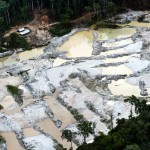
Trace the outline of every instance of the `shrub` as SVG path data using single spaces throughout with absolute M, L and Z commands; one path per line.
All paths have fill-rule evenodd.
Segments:
M 100 22 L 96 24 L 94 28 L 94 30 L 97 30 L 99 28 L 112 28 L 113 29 L 120 28 L 120 26 L 113 23 L 104 22 Z
M 29 44 L 25 38 L 21 37 L 16 33 L 12 33 L 6 40 L 7 40 L 8 44 L 7 48 L 23 48 L 25 50 L 30 50 L 31 49 L 31 45 Z
M 0 135 L 0 143 L 6 143 L 5 139 Z
M 65 23 L 61 23 L 63 24 L 56 25 L 51 29 L 48 31 L 54 36 L 58 36 L 59 37 L 69 33 L 69 31 L 70 33 L 72 29 L 72 25 L 68 23 L 67 24 Z
M 21 95 L 21 90 L 16 87 L 11 85 L 7 85 L 7 89 L 14 98 L 16 102 L 20 105 L 22 105 L 23 101 L 23 99 Z
M 4 108 L 2 107 L 4 106 L 0 105 L 0 110 Z

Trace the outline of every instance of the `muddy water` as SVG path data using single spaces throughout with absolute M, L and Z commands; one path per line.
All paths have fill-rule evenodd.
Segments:
M 150 23 L 146 23 L 138 22 L 132 22 L 127 25 L 138 27 L 150 27 Z
M 76 34 L 69 38 L 70 39 L 66 42 L 60 47 L 58 47 L 58 50 L 67 51 L 68 51 L 67 56 L 70 57 L 90 57 L 92 53 L 92 49 L 93 51 L 92 47 L 93 37 L 92 33 L 93 31 L 91 30 L 89 31 L 84 31 L 76 33 Z
M 19 60 L 21 61 L 33 58 L 33 57 L 37 57 L 41 55 L 42 53 L 43 55 L 43 51 L 44 47 L 40 47 L 42 48 L 36 48 L 29 51 L 25 51 L 17 54 L 17 58 L 21 59 Z M 11 56 L 5 56 L 7 57 L 0 58 L 0 68 L 8 65 L 14 64 L 18 62 L 16 59 Z
M 58 50 L 67 51 L 68 51 L 67 56 L 70 57 L 90 57 L 92 54 L 92 50 L 93 50 L 92 46 L 93 42 L 93 30 L 89 30 L 91 31 L 84 31 L 76 33 L 76 34 L 69 38 L 70 39 L 66 42 L 60 47 L 58 47 Z M 106 40 L 115 38 L 128 37 L 134 34 L 135 33 L 135 29 L 128 28 L 116 29 L 109 29 L 105 28 L 107 29 L 101 29 L 97 31 L 99 35 L 98 39 L 101 40 Z M 29 51 L 25 51 L 18 54 L 17 55 L 17 56 L 20 60 L 21 61 L 33 58 L 33 57 L 37 57 L 42 54 L 43 54 L 43 51 L 44 47 L 40 47 L 42 48 L 36 48 Z M 5 66 L 17 63 L 17 60 L 11 56 L 7 56 L 7 57 L 0 58 L 0 68 Z M 130 44 L 128 43 L 132 41 L 123 41 L 119 43 L 122 44 L 126 44 L 124 43 Z M 56 61 L 54 65 L 57 66 L 59 65 L 61 60 L 56 60 L 58 61 L 58 65 Z M 62 62 L 63 64 L 63 61 Z
M 89 31 L 84 31 L 76 33 L 76 34 L 69 38 L 70 39 L 66 42 L 60 47 L 58 47 L 58 50 L 65 51 L 69 52 L 67 54 L 68 57 L 90 57 L 92 54 L 92 50 L 93 50 L 92 46 L 93 42 L 93 31 L 95 30 L 91 30 Z M 97 31 L 97 32 L 99 36 L 98 37 L 99 40 L 105 40 L 112 39 L 116 38 L 129 37 L 135 33 L 135 29 L 127 28 L 124 28 L 120 29 L 102 29 Z M 120 40 L 120 45 L 129 44 L 132 42 L 130 38 L 129 40 L 123 41 L 121 42 Z M 111 44 L 113 44 L 112 42 Z
M 99 38 L 97 39 L 102 40 L 107 40 L 116 38 L 120 38 L 129 37 L 133 35 L 136 31 L 134 28 L 128 28 L 114 29 L 110 29 L 104 28 L 106 29 L 100 29 L 98 30 L 99 36 Z
M 117 95 L 130 96 L 135 95 L 133 96 L 141 97 L 140 92 L 140 90 L 138 86 L 135 86 L 127 83 L 125 79 L 123 79 L 116 81 L 112 81 L 112 83 L 108 85 L 109 88 L 113 95 Z M 148 93 L 149 95 L 150 93 L 150 89 L 149 87 L 147 91 Z

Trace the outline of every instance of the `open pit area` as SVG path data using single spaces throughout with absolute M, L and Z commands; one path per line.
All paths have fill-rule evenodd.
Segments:
M 93 122 L 96 124 L 94 135 L 90 135 L 87 139 L 87 143 L 93 141 L 94 136 L 102 132 L 107 134 L 110 129 L 110 119 L 113 118 L 113 126 L 116 126 L 116 120 L 119 118 L 128 118 L 132 109 L 133 115 L 136 116 L 134 109 L 129 102 L 123 102 L 126 97 L 134 95 L 137 97 L 144 98 L 149 101 L 150 99 L 150 51 L 149 47 L 150 43 L 150 23 L 141 24 L 134 22 L 126 26 L 124 26 L 120 29 L 107 29 L 93 30 L 89 28 L 75 29 L 68 34 L 58 38 L 54 36 L 48 46 L 25 52 L 18 53 L 15 57 L 12 56 L 0 58 L 0 104 L 4 107 L 0 112 L 0 134 L 5 138 L 7 150 L 25 150 L 33 148 L 35 150 L 53 150 L 61 148 L 60 144 L 65 148 L 70 149 L 70 143 L 65 140 L 62 140 L 61 135 L 62 131 L 67 128 L 73 131 L 79 132 L 77 128 L 78 120 L 75 119 L 75 114 L 71 110 L 75 110 L 80 114 L 82 114 L 85 120 Z M 20 106 L 12 94 L 7 89 L 6 85 L 12 85 L 19 88 L 23 102 Z M 75 150 L 83 141 L 83 137 L 79 135 L 73 139 L 73 146 Z

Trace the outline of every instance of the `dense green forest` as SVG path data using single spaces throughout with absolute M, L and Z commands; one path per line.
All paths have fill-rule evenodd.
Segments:
M 40 10 L 45 8 L 49 10 L 49 16 L 55 20 L 75 18 L 79 16 L 82 13 L 87 11 L 88 12 L 93 12 L 93 11 L 97 12 L 97 14 L 103 15 L 108 13 L 117 6 L 122 7 L 131 7 L 135 9 L 141 9 L 150 7 L 150 5 L 146 5 L 149 4 L 150 0 L 100 0 L 20 0 L 0 0 L 0 33 L 11 25 L 13 25 L 25 22 L 30 20 L 33 16 L 32 17 L 32 12 L 35 8 L 36 9 Z
M 125 101 L 129 101 L 131 104 L 135 106 L 135 110 L 137 114 L 140 114 L 136 117 L 132 117 L 132 111 L 131 114 L 129 117 L 129 119 L 124 119 L 118 120 L 118 125 L 107 134 L 109 135 L 105 135 L 102 133 L 100 133 L 100 136 L 97 136 L 92 144 L 85 144 L 79 147 L 78 150 L 150 150 L 150 105 L 148 105 L 146 104 L 146 100 L 140 100 L 133 96 L 129 98 Z

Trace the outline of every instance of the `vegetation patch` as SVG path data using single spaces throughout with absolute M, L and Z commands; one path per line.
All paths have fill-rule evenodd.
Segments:
M 13 96 L 16 102 L 20 105 L 22 105 L 23 104 L 22 91 L 16 87 L 11 85 L 7 85 L 7 89 L 9 93 Z
M 18 75 L 23 75 L 24 73 L 28 75 L 28 71 L 32 70 L 30 69 L 26 70 L 24 70 L 19 72 Z
M 0 135 L 0 144 L 5 143 L 6 143 L 5 139 Z
M 67 24 L 64 23 L 56 25 L 48 31 L 54 36 L 58 36 L 59 37 L 69 33 L 69 31 L 70 33 L 72 29 L 72 25 L 71 24 Z
M 100 22 L 96 23 L 93 29 L 96 30 L 98 30 L 100 28 L 110 28 L 114 29 L 121 28 L 120 26 L 114 23 L 103 22 Z
M 2 104 L 1 106 L 0 104 L 0 110 L 4 109 L 3 108 Z
M 3 39 L 2 42 L 2 46 L 7 49 L 14 49 L 21 48 L 25 50 L 30 50 L 31 48 L 31 46 L 24 37 L 19 36 L 17 33 L 13 33 L 8 37 Z
M 0 150 L 6 150 L 6 142 L 4 138 L 0 135 Z
M 79 150 L 149 150 L 150 148 L 150 105 L 145 104 L 148 102 L 145 100 L 141 100 L 137 98 L 134 96 L 132 96 L 125 100 L 126 101 L 130 102 L 131 104 L 135 106 L 135 112 L 140 115 L 136 116 L 138 117 L 133 117 L 131 111 L 131 116 L 130 114 L 129 119 L 118 119 L 117 122 L 118 125 L 109 132 L 108 135 L 104 135 L 103 133 L 100 133 L 100 136 L 97 136 L 94 141 L 93 143 L 85 145 L 80 146 L 78 149 Z

